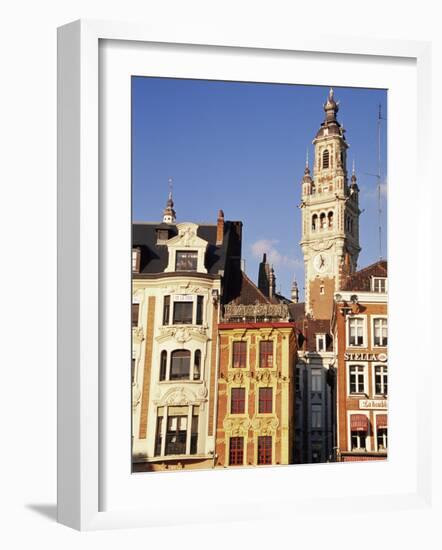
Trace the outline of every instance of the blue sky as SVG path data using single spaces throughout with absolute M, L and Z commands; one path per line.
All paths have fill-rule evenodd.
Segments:
M 227 220 L 241 220 L 243 224 L 243 257 L 246 262 L 246 272 L 256 283 L 259 263 L 263 251 L 267 251 L 275 269 L 278 290 L 289 297 L 292 279 L 296 276 L 302 295 L 304 278 L 302 256 L 299 244 L 301 233 L 300 193 L 307 148 L 310 160 L 314 158 L 312 141 L 324 117 L 323 105 L 332 82 L 324 86 L 312 86 L 132 77 L 132 159 L 133 221 L 160 221 L 167 197 L 169 178 L 173 178 L 173 190 L 177 222 L 191 221 L 216 223 L 217 213 L 221 207 Z M 334 87 L 336 99 L 340 101 L 339 120 L 347 130 L 349 173 L 354 159 L 361 194 L 360 239 L 362 250 L 357 267 L 363 267 L 379 259 L 376 178 L 370 175 L 377 173 L 377 116 L 380 103 L 383 116 L 387 116 L 387 90 L 380 90 Z M 386 121 L 382 122 L 381 146 L 382 202 L 382 254 L 386 258 Z

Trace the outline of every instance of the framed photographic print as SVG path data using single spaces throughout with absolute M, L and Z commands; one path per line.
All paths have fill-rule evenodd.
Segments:
M 140 27 L 115 23 L 75 22 L 59 31 L 59 522 L 81 529 L 140 526 L 285 516 L 296 511 L 324 513 L 337 502 L 343 512 L 355 505 L 366 511 L 383 496 L 377 510 L 426 505 L 431 479 L 422 447 L 428 403 L 421 399 L 408 351 L 398 344 L 406 319 L 400 314 L 404 293 L 423 285 L 426 248 L 417 246 L 419 236 L 405 213 L 413 212 L 425 228 L 425 212 L 413 200 L 416 166 L 425 164 L 428 114 L 425 101 L 428 58 L 427 44 L 355 40 L 306 41 L 299 37 L 282 37 L 270 46 L 226 37 L 225 43 L 201 44 L 197 38 L 159 36 Z M 427 307 L 418 292 L 408 307 L 408 316 Z M 201 506 L 203 494 L 217 495 L 210 506 Z M 409 249 L 419 250 L 420 260 L 411 263 Z

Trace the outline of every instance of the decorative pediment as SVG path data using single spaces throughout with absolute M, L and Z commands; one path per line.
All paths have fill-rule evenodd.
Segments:
M 204 343 L 208 341 L 207 328 L 206 326 L 179 327 L 169 326 L 160 327 L 160 335 L 156 337 L 157 342 L 162 342 L 171 339 L 175 340 L 177 343 L 182 344 L 191 340 L 195 340 Z
M 197 261 L 196 272 L 203 273 L 208 273 L 204 263 L 206 250 L 209 242 L 197 236 L 198 225 L 190 222 L 185 223 L 177 224 L 178 235 L 167 241 L 169 256 L 168 266 L 166 267 L 165 272 L 172 272 L 176 271 L 176 265 L 177 251 L 188 251 L 189 253 L 194 251 L 197 255 Z
M 159 400 L 158 404 L 163 405 L 189 405 L 195 403 L 197 400 L 196 396 L 193 391 L 188 388 L 181 386 L 169 389 Z
M 177 225 L 178 235 L 167 241 L 167 246 L 179 247 L 186 248 L 192 247 L 193 248 L 203 247 L 204 249 L 207 245 L 207 241 L 197 236 L 198 225 L 193 223 L 182 223 Z
M 207 400 L 208 391 L 205 384 L 201 384 L 198 389 L 197 394 L 187 387 L 183 386 L 174 387 L 167 390 L 161 397 L 154 400 L 155 405 L 164 406 L 186 406 L 198 404 L 202 412 L 204 409 L 204 404 Z

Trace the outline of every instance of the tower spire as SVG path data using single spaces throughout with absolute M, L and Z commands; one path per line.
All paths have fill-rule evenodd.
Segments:
M 172 192 L 173 186 L 173 179 L 169 177 L 168 182 L 168 187 L 169 189 L 168 198 L 165 209 L 163 211 L 163 223 L 171 224 L 176 222 L 176 213 L 174 209 L 174 205 Z
M 333 88 L 330 88 L 327 100 L 323 107 L 326 114 L 326 122 L 331 122 L 336 121 L 336 115 L 339 110 L 339 100 L 337 103 L 334 98 L 334 92 Z
M 292 302 L 297 303 L 299 302 L 299 292 L 298 285 L 296 279 L 296 277 L 294 276 L 292 285 L 291 290 L 291 298 Z

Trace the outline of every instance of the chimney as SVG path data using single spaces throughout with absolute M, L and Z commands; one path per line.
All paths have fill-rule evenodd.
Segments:
M 223 241 L 224 229 L 224 214 L 223 210 L 220 209 L 218 213 L 217 225 L 217 229 L 216 244 L 218 246 L 222 245 Z
M 262 261 L 259 265 L 258 280 L 258 288 L 265 296 L 269 297 L 269 285 L 270 267 L 267 261 L 267 256 L 264 252 Z

